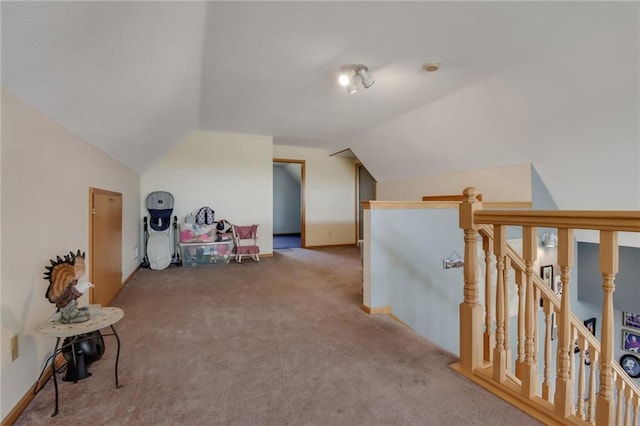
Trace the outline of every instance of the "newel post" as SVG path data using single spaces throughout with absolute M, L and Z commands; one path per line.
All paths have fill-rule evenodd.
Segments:
M 479 293 L 477 271 L 477 255 L 478 225 L 474 225 L 474 212 L 482 208 L 482 204 L 477 199 L 478 192 L 471 186 L 462 191 L 465 198 L 459 207 L 459 227 L 464 230 L 465 251 L 464 258 L 464 299 L 460 306 L 460 366 L 462 371 L 470 373 L 482 365 L 483 351 L 483 308 L 479 303 Z
M 601 341 L 600 376 L 600 387 L 596 404 L 596 425 L 609 425 L 613 424 L 616 409 L 613 397 L 613 367 L 614 339 L 613 332 L 614 327 L 613 314 L 613 293 L 615 289 L 614 279 L 618 271 L 618 244 L 617 231 L 600 231 L 600 267 L 603 278 L 603 289 L 604 295 L 602 316 Z

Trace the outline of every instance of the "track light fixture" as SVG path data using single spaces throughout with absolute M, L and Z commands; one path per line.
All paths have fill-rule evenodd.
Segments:
M 339 84 L 347 88 L 348 93 L 351 94 L 359 90 L 360 86 L 366 88 L 370 87 L 376 82 L 368 72 L 368 66 L 361 64 L 347 64 L 340 67 Z
M 557 235 L 554 233 L 546 233 L 544 234 L 543 234 L 541 239 L 544 246 L 550 248 L 557 247 L 558 241 Z

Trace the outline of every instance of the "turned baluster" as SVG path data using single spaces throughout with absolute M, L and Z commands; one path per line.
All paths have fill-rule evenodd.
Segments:
M 537 232 L 535 227 L 524 226 L 523 229 L 523 258 L 525 262 L 526 268 L 525 272 L 526 276 L 525 285 L 526 289 L 525 296 L 525 361 L 522 367 L 522 392 L 523 396 L 529 399 L 534 397 L 537 389 L 538 381 L 535 327 L 535 314 L 537 310 L 536 306 L 537 302 L 535 295 L 533 282 L 534 268 L 534 263 L 537 257 Z
M 590 369 L 589 384 L 588 415 L 588 419 L 589 423 L 594 424 L 595 422 L 596 398 L 596 378 L 598 370 L 598 366 L 600 361 L 599 353 L 594 350 L 590 349 Z
M 573 230 L 564 228 L 558 229 L 558 264 L 560 265 L 562 290 L 561 304 L 558 321 L 559 332 L 558 339 L 556 385 L 554 402 L 556 414 L 565 418 L 572 414 L 573 394 L 573 382 L 571 377 L 570 364 L 573 353 L 573 339 L 571 334 L 570 315 L 571 311 L 570 302 L 571 295 L 570 280 L 570 271 L 573 264 L 574 253 Z
M 459 227 L 464 230 L 465 253 L 464 258 L 464 299 L 460 306 L 460 369 L 466 373 L 471 374 L 473 370 L 481 366 L 483 361 L 483 307 L 478 303 L 479 295 L 477 271 L 477 257 L 478 225 L 474 224 L 474 212 L 482 208 L 482 204 L 477 199 L 478 192 L 472 187 L 468 187 L 463 191 L 464 198 L 459 207 Z
M 614 382 L 616 386 L 616 413 L 615 417 L 618 421 L 618 424 L 622 424 L 623 412 L 623 407 L 625 400 L 625 384 L 622 377 L 616 375 Z
M 545 299 L 543 305 L 543 310 L 545 317 L 544 348 L 543 369 L 542 398 L 548 401 L 551 399 L 550 390 L 551 386 L 550 379 L 551 352 L 554 321 L 553 320 L 555 314 L 552 306 L 549 300 Z
M 631 420 L 633 408 L 632 393 L 632 389 L 628 386 L 625 387 L 624 397 L 625 401 L 625 405 L 624 424 L 627 425 L 631 425 Z
M 506 243 L 505 234 L 506 230 L 505 226 L 499 225 L 494 225 L 494 253 L 496 257 L 496 275 L 497 279 L 496 288 L 496 345 L 494 350 L 493 379 L 501 383 L 506 379 L 506 375 L 508 363 L 506 350 L 505 321 L 505 293 L 504 278 Z
M 536 286 L 534 286 L 534 300 L 536 301 L 534 317 L 533 336 L 534 334 L 533 342 L 533 346 L 537 350 L 534 350 L 533 359 L 537 365 L 538 359 L 538 353 L 537 348 L 539 348 L 538 341 L 540 334 L 539 329 L 539 325 L 537 317 L 538 304 L 542 297 L 540 289 Z M 525 303 L 525 314 L 526 312 L 526 301 Z
M 583 420 L 587 420 L 587 411 L 585 407 L 585 380 L 586 370 L 585 365 L 587 349 L 587 345 L 584 336 L 580 336 L 578 339 L 578 347 L 580 351 L 579 359 L 578 372 L 579 370 L 578 379 L 578 386 L 577 405 L 576 409 L 578 417 Z
M 506 254 L 506 235 L 505 238 L 505 250 L 503 276 L 503 280 L 502 287 L 503 285 L 504 309 L 504 345 L 506 357 L 506 370 L 510 372 L 512 371 L 512 365 L 510 342 L 509 317 L 510 319 L 509 302 L 509 292 L 508 279 L 509 271 L 511 268 L 511 263 L 510 259 Z
M 524 362 L 525 357 L 524 353 L 525 329 L 525 291 L 523 281 L 524 272 L 519 269 L 515 271 L 515 277 L 518 293 L 517 329 L 517 356 L 515 372 L 516 370 L 516 377 L 521 378 L 522 370 L 522 365 Z
M 493 325 L 494 315 L 491 285 L 491 265 L 492 245 L 491 240 L 486 234 L 483 238 L 483 249 L 485 257 L 485 320 L 484 343 L 484 360 L 491 363 L 493 359 L 493 350 L 495 343 L 495 336 L 492 329 Z
M 615 403 L 613 395 L 614 375 L 612 366 L 614 349 L 614 337 L 612 332 L 614 328 L 613 313 L 613 294 L 615 290 L 614 278 L 618 271 L 618 254 L 617 231 L 600 231 L 600 246 L 599 261 L 603 279 L 603 289 L 604 295 L 602 317 L 600 367 L 600 385 L 597 398 L 596 413 L 596 425 L 613 425 L 615 414 Z

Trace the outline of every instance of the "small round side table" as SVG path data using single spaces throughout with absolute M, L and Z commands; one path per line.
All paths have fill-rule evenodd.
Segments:
M 79 335 L 90 333 L 104 328 L 111 327 L 112 334 L 103 334 L 103 336 L 115 336 L 117 343 L 117 350 L 115 364 L 115 380 L 116 388 L 119 388 L 118 377 L 118 365 L 120 350 L 120 340 L 113 325 L 124 317 L 124 313 L 122 309 L 114 307 L 106 307 L 94 308 L 91 306 L 89 310 L 90 314 L 89 320 L 79 323 L 74 323 L 66 324 L 60 323 L 58 319 L 50 319 L 41 323 L 36 327 L 36 331 L 44 336 L 56 338 L 52 359 L 51 367 L 55 391 L 55 409 L 52 417 L 58 414 L 59 397 L 55 366 L 55 362 L 57 355 L 64 349 L 60 345 L 61 339 L 69 337 L 79 337 L 73 340 L 66 346 L 71 346 L 83 340 Z

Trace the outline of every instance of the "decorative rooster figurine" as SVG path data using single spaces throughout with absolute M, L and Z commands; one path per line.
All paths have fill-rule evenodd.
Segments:
M 47 266 L 44 278 L 49 280 L 49 286 L 46 293 L 46 297 L 51 303 L 55 303 L 61 313 L 60 323 L 77 323 L 87 321 L 90 315 L 87 307 L 78 308 L 78 303 L 76 299 L 83 295 L 89 287 L 94 285 L 88 282 L 78 284 L 78 279 L 85 273 L 85 253 L 78 250 L 77 253 L 70 252 L 63 259 L 58 256 L 56 260 L 50 259 L 51 266 Z

